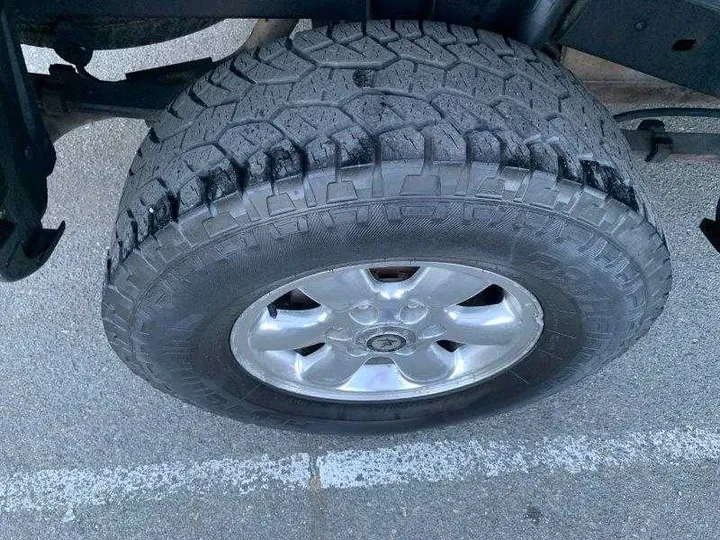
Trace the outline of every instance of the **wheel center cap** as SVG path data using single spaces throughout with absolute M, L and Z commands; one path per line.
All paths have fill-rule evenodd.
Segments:
M 367 348 L 376 352 L 393 352 L 403 348 L 407 343 L 406 339 L 399 335 L 390 333 L 386 333 L 371 337 L 366 344 Z

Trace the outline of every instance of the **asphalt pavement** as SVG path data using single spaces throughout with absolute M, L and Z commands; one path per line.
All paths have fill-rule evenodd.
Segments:
M 720 190 L 720 166 L 687 162 L 642 165 L 648 188 L 663 218 L 676 276 L 667 308 L 647 336 L 628 353 L 586 381 L 543 401 L 511 412 L 454 426 L 400 435 L 367 437 L 318 435 L 271 430 L 222 419 L 163 395 L 129 372 L 106 344 L 99 313 L 105 254 L 126 171 L 147 129 L 142 122 L 116 119 L 80 128 L 58 142 L 58 165 L 50 181 L 49 226 L 66 219 L 68 228 L 54 256 L 41 271 L 21 283 L 0 285 L 0 539 L 92 539 L 357 539 L 720 538 L 720 258 L 697 230 L 700 219 L 712 215 Z M 248 31 L 249 23 L 231 20 L 198 35 L 157 46 L 97 54 L 89 71 L 106 78 L 119 78 L 123 72 L 206 55 L 224 56 L 236 48 Z M 30 66 L 40 72 L 54 57 L 48 50 L 26 49 Z

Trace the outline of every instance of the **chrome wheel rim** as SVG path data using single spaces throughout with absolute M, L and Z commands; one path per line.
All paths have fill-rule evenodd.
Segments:
M 231 333 L 231 348 L 238 363 L 253 376 L 271 386 L 307 397 L 354 402 L 398 400 L 435 395 L 461 389 L 492 377 L 516 364 L 532 350 L 543 329 L 543 312 L 535 296 L 514 280 L 484 269 L 456 264 L 420 261 L 399 261 L 390 263 L 348 266 L 307 276 L 282 286 L 252 303 L 236 320 Z

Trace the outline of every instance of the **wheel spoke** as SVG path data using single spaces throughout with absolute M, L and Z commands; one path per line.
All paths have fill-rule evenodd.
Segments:
M 264 361 L 264 366 L 274 374 L 292 380 L 297 378 L 296 364 L 295 360 L 297 356 L 296 351 L 286 350 L 280 351 L 264 351 L 259 353 Z
M 320 279 L 304 285 L 299 288 L 303 293 L 319 304 L 338 310 L 345 309 L 372 299 L 376 295 L 373 278 L 367 269 L 356 268 L 330 272 Z
M 442 338 L 463 344 L 484 345 L 505 345 L 511 342 L 517 336 L 521 326 L 521 322 L 506 302 L 489 306 L 469 307 L 458 306 L 445 310 L 445 318 L 443 325 L 446 331 Z
M 272 317 L 267 311 L 261 316 L 255 328 L 250 334 L 250 347 L 263 351 L 278 350 L 292 350 L 324 342 L 325 338 L 324 333 L 330 326 L 331 317 L 327 309 L 321 307 L 308 310 L 277 310 L 276 316 Z
M 424 347 L 420 347 L 408 354 L 402 354 L 399 352 L 392 355 L 392 359 L 404 377 L 413 382 L 418 383 L 425 383 L 440 380 L 450 375 L 454 367 L 455 362 L 454 355 L 436 344 L 431 344 L 430 346 Z
M 301 363 L 302 377 L 305 381 L 324 386 L 338 387 L 350 379 L 364 364 L 370 356 L 351 356 L 332 346 L 326 345 L 309 355 L 302 358 Z
M 469 299 L 482 291 L 493 283 L 482 277 L 448 268 L 426 267 L 421 269 L 407 281 L 401 283 L 412 297 L 431 306 L 442 307 L 452 306 Z

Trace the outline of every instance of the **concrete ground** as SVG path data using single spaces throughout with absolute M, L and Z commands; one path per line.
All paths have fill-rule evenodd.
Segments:
M 146 129 L 141 121 L 112 120 L 78 129 L 58 143 L 58 166 L 50 181 L 49 226 L 65 218 L 69 228 L 47 267 L 23 282 L 0 287 L 0 539 L 114 538 L 123 540 L 260 538 L 327 539 L 625 538 L 720 539 L 720 391 L 720 259 L 696 228 L 701 218 L 711 215 L 720 190 L 720 166 L 682 162 L 642 166 L 649 188 L 663 217 L 674 261 L 675 285 L 665 312 L 647 336 L 627 354 L 587 381 L 541 402 L 509 413 L 445 428 L 394 436 L 346 437 L 281 432 L 233 422 L 183 404 L 156 391 L 128 371 L 107 346 L 98 315 L 105 251 L 126 171 Z M 165 45 L 97 55 L 89 71 L 105 77 L 119 77 L 124 71 L 234 50 L 248 30 L 245 22 L 227 22 L 204 33 Z M 31 68 L 41 70 L 53 57 L 46 50 L 26 49 Z

